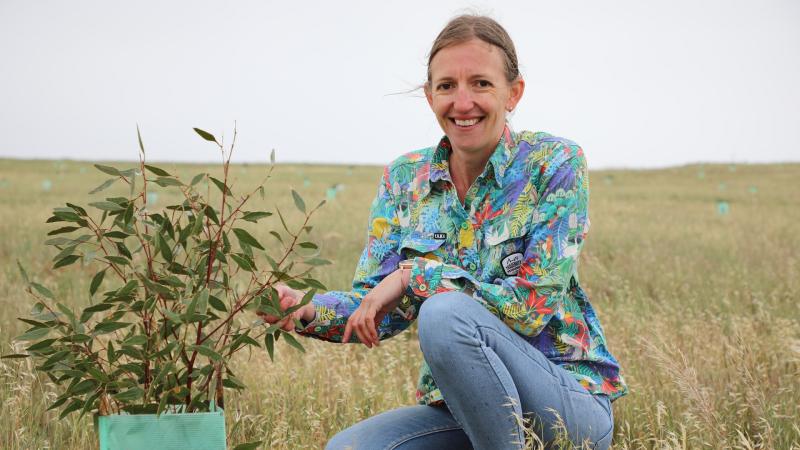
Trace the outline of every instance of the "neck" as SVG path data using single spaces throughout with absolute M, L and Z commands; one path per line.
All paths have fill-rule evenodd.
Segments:
M 483 172 L 492 154 L 493 149 L 487 152 L 466 154 L 453 149 L 450 155 L 449 162 L 449 168 L 450 174 L 457 191 L 459 199 L 463 204 L 466 193 L 480 174 Z

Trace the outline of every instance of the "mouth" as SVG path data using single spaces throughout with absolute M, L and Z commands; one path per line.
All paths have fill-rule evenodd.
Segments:
M 478 118 L 464 119 L 448 118 L 453 123 L 458 127 L 462 129 L 468 129 L 473 127 L 483 120 L 483 117 L 476 117 Z

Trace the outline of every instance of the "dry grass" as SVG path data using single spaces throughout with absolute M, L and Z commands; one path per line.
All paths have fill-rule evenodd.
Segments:
M 592 231 L 582 258 L 581 275 L 604 326 L 611 348 L 624 367 L 631 394 L 614 404 L 616 425 L 614 449 L 694 449 L 699 448 L 800 449 L 800 301 L 799 165 L 738 166 L 712 165 L 649 171 L 592 172 Z M 227 397 L 228 428 L 232 443 L 261 439 L 274 449 L 320 448 L 338 430 L 377 412 L 412 403 L 420 352 L 413 330 L 390 340 L 376 350 L 308 341 L 306 355 L 281 346 L 274 364 L 261 352 L 240 355 L 235 365 L 249 388 L 246 393 Z M 48 268 L 52 252 L 42 244 L 49 209 L 65 201 L 88 198 L 85 193 L 105 178 L 84 162 L 27 162 L 0 160 L 0 236 L 0 342 L 3 354 L 12 351 L 10 338 L 22 330 L 15 318 L 26 313 L 30 303 L 14 263 L 17 259 L 68 303 L 86 303 L 87 281 L 74 270 L 53 271 Z M 362 245 L 368 208 L 381 170 L 375 167 L 280 166 L 263 207 L 290 210 L 289 185 L 301 192 L 309 203 L 325 197 L 326 188 L 339 183 L 345 186 L 315 219 L 314 238 L 324 244 L 323 254 L 337 263 L 318 277 L 331 288 L 346 289 Z M 0 361 L 0 449 L 76 449 L 97 448 L 90 418 L 58 420 L 46 407 L 55 394 L 52 386 L 34 372 L 28 362 Z M 243 189 L 265 171 L 259 165 L 234 168 Z M 166 169 L 188 174 L 201 170 L 197 167 L 165 165 Z M 717 200 L 728 201 L 730 213 L 719 215 Z M 159 191 L 158 206 L 167 205 L 166 193 Z M 46 179 L 53 185 L 49 192 L 42 189 Z M 259 236 L 267 240 L 267 228 Z

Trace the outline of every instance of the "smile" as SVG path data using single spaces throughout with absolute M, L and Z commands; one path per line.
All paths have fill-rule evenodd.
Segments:
M 462 127 L 470 127 L 476 124 L 482 120 L 484 118 L 463 119 L 465 120 L 457 119 L 451 119 L 453 118 L 449 119 L 454 122 L 457 126 Z

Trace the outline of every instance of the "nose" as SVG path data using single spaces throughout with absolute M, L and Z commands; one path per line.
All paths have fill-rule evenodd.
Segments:
M 473 107 L 474 101 L 473 97 L 473 93 L 466 87 L 462 86 L 458 86 L 456 89 L 453 108 L 457 112 L 466 112 L 470 111 Z

